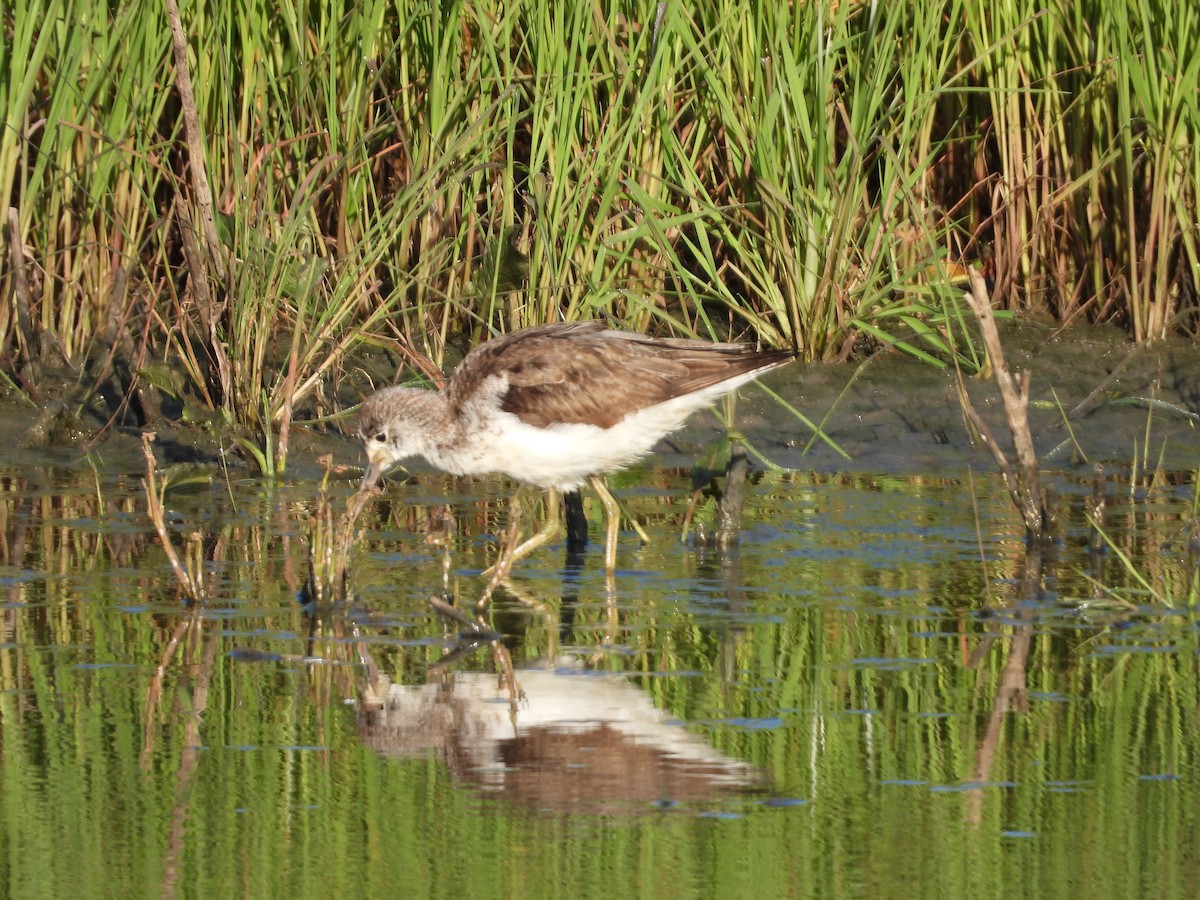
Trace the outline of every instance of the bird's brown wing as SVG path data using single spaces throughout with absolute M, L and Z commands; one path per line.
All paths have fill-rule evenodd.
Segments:
M 486 342 L 468 354 L 448 384 L 452 404 L 458 405 L 489 376 L 503 372 L 508 378 L 508 389 L 501 399 L 502 408 L 534 426 L 543 427 L 557 423 L 578 423 L 609 427 L 636 410 L 715 385 L 730 378 L 784 363 L 793 357 L 788 351 L 756 352 L 741 345 L 670 339 L 666 340 L 606 329 L 602 322 L 554 323 L 524 330 Z

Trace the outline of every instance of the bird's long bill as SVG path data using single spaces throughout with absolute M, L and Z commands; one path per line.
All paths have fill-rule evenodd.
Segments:
M 391 461 L 382 456 L 376 456 L 369 459 L 368 465 L 360 486 L 359 490 L 364 491 L 373 488 L 390 466 Z

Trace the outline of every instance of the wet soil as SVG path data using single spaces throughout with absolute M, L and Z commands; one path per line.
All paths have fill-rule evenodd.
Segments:
M 1061 471 L 1095 463 L 1127 465 L 1135 454 L 1161 460 L 1167 468 L 1191 468 L 1200 460 L 1196 428 L 1200 416 L 1200 353 L 1192 342 L 1178 339 L 1135 348 L 1115 329 L 1077 329 L 1061 336 L 1047 326 L 1009 326 L 1001 331 L 1009 365 L 1014 374 L 1027 370 L 1031 373 L 1029 420 L 1038 455 L 1044 469 Z M 915 474 L 964 469 L 968 465 L 992 471 L 994 462 L 966 425 L 956 391 L 957 376 L 952 369 L 940 370 L 899 353 L 882 353 L 857 366 L 808 366 L 794 385 L 779 385 L 780 393 L 813 418 L 823 417 L 823 431 L 851 457 L 846 460 L 827 446 L 815 445 L 807 454 L 785 453 L 780 462 L 788 467 Z M 965 384 L 974 406 L 1007 450 L 1008 433 L 999 393 L 992 378 L 968 377 Z
M 1196 428 L 1200 418 L 1200 354 L 1192 341 L 1173 339 L 1135 347 L 1115 328 L 1076 328 L 1062 335 L 1047 325 L 1007 324 L 1001 332 L 1011 370 L 1032 372 L 1030 421 L 1043 469 L 1065 471 L 1096 463 L 1125 468 L 1137 457 L 1173 469 L 1190 469 L 1200 461 Z M 995 468 L 989 453 L 970 434 L 959 405 L 953 368 L 940 369 L 891 349 L 858 363 L 793 365 L 770 375 L 765 382 L 824 431 L 825 442 L 762 391 L 743 389 L 735 422 L 756 450 L 781 467 L 822 472 L 852 471 L 913 474 Z M 47 464 L 135 472 L 144 470 L 137 427 L 110 428 L 94 446 L 89 440 L 104 424 L 100 413 L 84 411 L 78 418 L 49 403 L 43 408 L 9 398 L 0 403 L 0 436 L 11 464 L 34 467 Z M 233 479 L 258 475 L 232 437 L 213 428 L 176 421 L 160 423 L 154 452 L 163 465 L 183 463 L 228 470 Z M 318 458 L 330 453 L 351 480 L 362 461 L 350 418 L 318 428 L 293 427 L 286 477 L 292 481 L 316 480 L 324 474 Z M 690 427 L 666 441 L 659 450 L 665 464 L 689 464 L 698 446 L 711 439 L 718 425 L 712 416 L 697 416 Z M 991 378 L 967 377 L 967 389 L 977 410 L 1007 446 L 1007 431 L 997 389 Z M 344 408 L 351 408 L 357 396 L 340 397 Z

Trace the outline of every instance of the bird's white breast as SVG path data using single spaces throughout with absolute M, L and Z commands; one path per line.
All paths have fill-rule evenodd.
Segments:
M 451 451 L 431 454 L 429 458 L 434 465 L 457 474 L 501 473 L 520 481 L 541 487 L 568 490 L 579 487 L 590 475 L 607 473 L 623 468 L 650 452 L 660 439 L 680 427 L 692 412 L 708 405 L 737 385 L 726 382 L 706 390 L 689 394 L 633 412 L 611 427 L 572 423 L 562 423 L 543 428 L 528 425 L 516 416 L 490 405 L 471 411 L 477 421 L 465 429 L 467 440 Z

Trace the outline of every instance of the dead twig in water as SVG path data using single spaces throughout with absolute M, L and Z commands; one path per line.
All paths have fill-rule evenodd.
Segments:
M 161 493 L 157 483 L 155 459 L 149 445 L 156 437 L 155 432 L 147 432 L 142 434 L 142 445 L 147 464 L 147 476 L 142 481 L 147 498 L 147 513 L 157 532 L 166 555 L 171 565 L 176 577 L 188 600 L 198 603 L 202 601 L 204 588 L 200 569 L 194 577 L 183 564 L 174 546 L 166 527 Z
M 990 296 L 983 278 L 975 268 L 968 268 L 971 290 L 964 295 L 978 321 L 1001 397 L 1017 460 L 1017 468 L 1013 465 L 989 428 L 972 406 L 960 373 L 958 384 L 958 392 L 963 411 L 996 461 L 1013 502 L 1025 522 L 1028 538 L 1041 539 L 1048 536 L 1050 524 L 1039 483 L 1039 466 L 1028 421 L 1030 374 L 1027 370 L 1014 378 L 1007 364 L 992 311 Z

